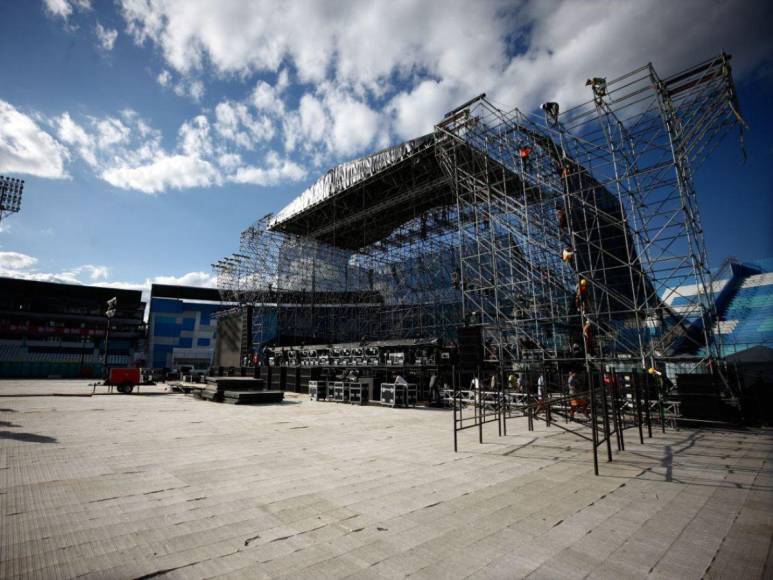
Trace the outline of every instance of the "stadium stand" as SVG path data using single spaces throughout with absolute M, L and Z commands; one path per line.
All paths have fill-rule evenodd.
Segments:
M 773 348 L 773 258 L 751 262 L 741 262 L 733 258 L 727 258 L 714 274 L 711 283 L 715 301 L 716 317 L 712 323 L 715 332 L 721 340 L 723 356 L 728 356 L 758 346 Z M 690 313 L 685 310 L 693 301 L 698 288 L 694 285 L 686 285 L 671 289 L 664 295 L 664 302 L 675 311 L 690 318 Z M 692 318 L 693 325 L 698 325 L 702 322 Z M 700 352 L 688 354 L 704 354 Z
M 107 362 L 109 366 L 140 366 L 145 358 L 145 326 L 143 321 L 144 305 L 139 291 L 73 285 L 4 278 L 0 278 L 0 377 L 30 378 L 55 376 L 68 378 L 83 377 L 102 377 L 104 373 L 104 340 L 106 324 L 104 313 L 106 300 L 118 297 L 118 312 L 111 324 L 111 338 Z
M 725 312 L 721 314 L 716 326 L 723 339 L 723 351 L 727 355 L 743 351 L 758 345 L 773 348 L 773 271 L 750 275 L 739 282 L 737 291 L 729 302 Z

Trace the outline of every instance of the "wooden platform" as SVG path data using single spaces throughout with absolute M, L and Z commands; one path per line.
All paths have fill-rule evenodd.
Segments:
M 283 395 L 282 391 L 278 391 L 280 398 L 276 401 L 277 391 L 266 391 L 263 379 L 248 377 L 207 377 L 205 382 L 197 393 L 198 396 L 206 400 L 218 402 L 228 402 L 237 404 L 260 403 L 270 403 L 281 402 Z M 265 397 L 257 396 L 262 393 L 267 393 Z

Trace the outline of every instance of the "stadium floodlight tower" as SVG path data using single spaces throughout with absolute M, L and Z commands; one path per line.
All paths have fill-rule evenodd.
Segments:
M 105 314 L 106 320 L 105 341 L 104 346 L 103 367 L 105 375 L 105 383 L 109 382 L 110 376 L 108 364 L 109 342 L 110 338 L 111 322 L 117 311 L 117 304 L 118 300 L 117 297 L 113 297 L 106 302 L 106 309 Z
M 0 176 L 0 223 L 5 215 L 16 213 L 20 211 L 22 195 L 24 186 L 24 181 L 19 179 L 4 176 Z

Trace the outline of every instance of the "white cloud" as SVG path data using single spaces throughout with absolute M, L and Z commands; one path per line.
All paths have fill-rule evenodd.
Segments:
M 10 251 L 0 251 L 0 269 L 16 271 L 19 270 L 25 270 L 34 267 L 38 261 L 37 258 L 22 253 Z
M 589 96 L 583 81 L 590 75 L 617 75 L 651 61 L 666 74 L 724 49 L 736 54 L 735 70 L 743 75 L 771 57 L 773 46 L 768 39 L 767 23 L 773 18 L 770 3 L 748 0 L 725 2 L 641 0 L 613 1 L 608 0 L 517 2 L 506 0 L 419 2 L 408 0 L 321 3 L 310 0 L 287 3 L 279 10 L 269 1 L 246 3 L 240 0 L 121 0 L 122 12 L 135 42 L 150 42 L 159 48 L 168 66 L 184 76 L 213 70 L 216 74 L 241 78 L 278 73 L 274 88 L 259 80 L 252 95 L 253 105 L 263 110 L 280 110 L 274 94 L 283 91 L 289 69 L 304 92 L 324 101 L 318 86 L 329 83 L 349 99 L 336 109 L 331 103 L 324 103 L 333 134 L 332 140 L 316 140 L 325 149 L 344 156 L 383 139 L 383 121 L 374 117 L 388 113 L 393 134 L 408 138 L 428 131 L 447 109 L 484 91 L 501 104 L 529 110 L 545 100 L 558 100 L 564 109 Z M 290 151 L 309 130 L 297 115 L 284 122 L 286 146 Z M 356 130 L 357 136 L 341 133 Z
M 73 148 L 97 173 L 100 178 L 119 188 L 132 189 L 146 193 L 159 193 L 166 190 L 217 185 L 223 183 L 220 173 L 209 159 L 216 154 L 212 140 L 209 122 L 206 116 L 199 115 L 182 124 L 178 132 L 177 151 L 167 152 L 161 145 L 161 133 L 152 128 L 133 110 L 122 110 L 119 117 L 89 118 L 87 128 L 79 124 L 66 112 L 51 122 L 62 142 Z
M 151 41 L 159 46 L 168 64 L 183 75 L 211 64 L 221 73 L 277 72 L 284 61 L 291 62 L 302 82 L 319 82 L 332 76 L 343 82 L 375 89 L 387 83 L 394 72 L 407 76 L 417 71 L 436 69 L 443 71 L 459 64 L 471 64 L 480 69 L 483 55 L 489 61 L 503 58 L 503 39 L 510 23 L 500 16 L 512 3 L 505 0 L 470 3 L 459 0 L 444 2 L 389 1 L 320 3 L 309 0 L 285 4 L 280 11 L 270 2 L 246 3 L 239 0 L 224 0 L 214 3 L 203 0 L 122 0 L 122 10 L 129 31 L 137 42 Z M 448 30 L 454 30 L 453 41 L 449 41 Z
M 211 288 L 216 288 L 217 278 L 209 273 L 196 271 L 177 276 L 170 275 L 147 278 L 143 282 L 117 281 L 102 281 L 91 285 L 118 289 L 137 290 L 142 292 L 142 299 L 148 302 L 152 284 L 159 284 L 176 285 Z
M 211 139 L 209 122 L 206 116 L 199 115 L 189 121 L 184 123 L 180 128 L 178 134 L 178 139 L 181 150 L 187 155 L 198 157 L 204 157 L 212 155 L 213 151 L 213 147 Z
M 95 32 L 101 48 L 107 51 L 111 51 L 117 38 L 118 34 L 117 30 L 105 28 L 97 21 Z
M 49 15 L 61 18 L 65 20 L 73 13 L 73 7 L 86 11 L 91 9 L 91 0 L 43 0 L 44 9 Z
M 17 110 L 7 102 L 0 100 L 0 173 L 22 173 L 47 178 L 66 178 L 67 174 L 64 167 L 68 154 L 66 148 L 39 127 L 33 119 Z
M 151 283 L 188 286 L 207 287 L 211 288 L 216 287 L 216 277 L 209 273 L 205 272 L 190 272 L 179 276 L 156 276 L 150 280 Z
M 717 54 L 722 48 L 735 55 L 734 71 L 738 79 L 773 55 L 773 44 L 767 41 L 767 23 L 773 15 L 769 4 L 747 0 L 707 3 L 696 0 L 668 3 L 652 0 L 612 3 L 606 0 L 594 1 L 527 4 L 521 15 L 530 26 L 527 52 L 509 60 L 498 81 L 488 87 L 497 100 L 528 110 L 547 100 L 556 100 L 564 109 L 590 98 L 590 92 L 583 80 L 593 76 L 616 77 L 651 61 L 662 77 Z
M 166 87 L 171 83 L 172 77 L 171 73 L 167 70 L 162 70 L 158 75 L 156 79 L 161 86 Z
M 35 257 L 19 252 L 5 251 L 0 253 L 0 276 L 33 280 L 77 284 L 95 283 L 107 279 L 109 275 L 109 267 L 90 264 L 86 264 L 57 273 L 39 272 L 37 268 L 39 260 Z M 87 277 L 84 282 L 83 276 Z
M 109 268 L 105 266 L 101 266 L 89 264 L 85 264 L 80 266 L 69 269 L 57 274 L 50 274 L 35 272 L 28 272 L 28 274 L 36 276 L 53 277 L 58 281 L 63 281 L 76 284 L 83 284 L 88 282 L 82 281 L 84 274 L 90 283 L 95 283 L 108 278 L 109 274 Z
M 387 122 L 384 118 L 362 101 L 358 101 L 344 93 L 333 91 L 326 96 L 325 103 L 330 115 L 332 123 L 331 148 L 336 154 L 348 156 L 361 151 L 372 145 L 378 138 L 381 132 L 386 139 Z
M 219 165 L 223 168 L 227 170 L 232 171 L 241 166 L 243 163 L 241 155 L 233 153 L 224 153 L 218 157 L 217 161 Z
M 260 111 L 265 111 L 277 115 L 281 115 L 285 112 L 285 107 L 280 95 L 283 86 L 287 81 L 287 74 L 284 70 L 284 77 L 281 74 L 276 86 L 272 86 L 262 80 L 257 83 L 252 93 L 251 98 L 252 103 L 255 108 Z
M 108 117 L 96 123 L 97 135 L 97 143 L 100 149 L 105 149 L 111 146 L 128 142 L 131 133 L 130 128 L 119 119 L 112 117 Z
M 301 97 L 298 110 L 286 115 L 283 120 L 283 129 L 285 133 L 285 147 L 287 151 L 294 151 L 299 144 L 302 150 L 313 155 L 321 153 L 338 157 L 350 157 L 373 146 L 382 146 L 388 143 L 389 120 L 366 103 L 343 90 L 333 88 L 326 82 L 318 88 L 317 95 L 305 94 Z
M 300 127 L 303 137 L 307 138 L 313 142 L 320 142 L 324 140 L 329 130 L 329 120 L 327 114 L 321 101 L 311 95 L 307 94 L 301 98 L 299 109 L 300 119 Z
M 193 100 L 197 102 L 201 100 L 204 95 L 205 91 L 204 83 L 199 80 L 195 80 L 190 82 L 188 86 L 188 94 Z
M 95 166 L 97 163 L 95 151 L 95 142 L 93 137 L 88 134 L 81 126 L 71 119 L 69 113 L 64 113 L 54 121 L 57 128 L 57 135 L 62 142 L 77 149 L 78 152 L 90 166 Z
M 133 110 L 123 110 L 119 117 L 89 118 L 89 130 L 76 123 L 67 112 L 54 121 L 61 140 L 74 148 L 98 174 L 100 178 L 119 188 L 132 189 L 146 193 L 159 193 L 169 189 L 210 186 L 223 183 L 219 172 L 207 158 L 214 154 L 208 119 L 202 114 L 182 124 L 178 133 L 178 146 L 176 151 L 168 152 L 161 145 L 161 134 L 147 125 Z
M 176 95 L 182 97 L 189 97 L 195 102 L 199 102 L 205 93 L 205 87 L 203 82 L 196 79 L 184 79 L 174 85 L 173 90 Z M 165 80 L 168 82 L 168 78 Z
M 301 179 L 307 167 L 318 167 L 367 153 L 392 141 L 425 134 L 451 108 L 485 90 L 494 102 L 527 110 L 546 100 L 557 100 L 564 109 L 589 96 L 583 80 L 590 76 L 619 74 L 650 60 L 665 73 L 717 52 L 720 45 L 735 53 L 734 70 L 743 76 L 773 54 L 764 25 L 772 11 L 766 4 L 749 0 L 703 4 L 696 0 L 668 4 L 653 0 L 611 2 L 607 0 L 523 2 L 504 0 L 421 2 L 406 0 L 322 3 L 306 0 L 285 4 L 280 11 L 268 0 L 245 3 L 240 0 L 118 0 L 128 33 L 138 43 L 147 43 L 159 51 L 164 62 L 155 80 L 180 95 L 195 101 L 203 99 L 209 78 L 243 83 L 244 95 L 216 101 L 179 125 L 174 146 L 133 111 L 99 118 L 74 119 L 66 112 L 51 123 L 61 144 L 42 131 L 35 138 L 53 149 L 55 155 L 25 155 L 55 168 L 48 173 L 63 176 L 68 155 L 77 154 L 102 178 L 117 186 L 152 193 L 176 188 L 218 185 L 234 181 L 261 185 Z M 50 0 L 61 11 L 71 13 L 83 3 Z M 9 156 L 0 140 L 0 160 Z M 275 153 L 283 148 L 284 160 Z
M 398 136 L 404 139 L 410 139 L 432 131 L 435 123 L 442 119 L 444 113 L 452 109 L 463 98 L 459 91 L 450 89 L 443 83 L 431 80 L 427 80 L 422 82 L 410 92 L 403 92 L 394 97 L 388 105 L 388 109 L 393 116 L 394 130 Z
M 120 165 L 108 168 L 101 173 L 101 177 L 110 184 L 123 189 L 131 189 L 150 194 L 163 192 L 168 189 L 179 189 L 195 187 L 205 187 L 220 183 L 219 173 L 210 162 L 196 157 L 184 155 L 171 155 L 161 154 L 148 163 L 136 166 Z
M 44 6 L 46 11 L 51 15 L 60 17 L 64 19 L 68 18 L 72 12 L 72 8 L 67 0 L 44 0 Z
M 150 288 L 153 283 L 215 288 L 217 280 L 215 276 L 206 272 L 196 271 L 183 274 L 179 276 L 165 275 L 147 278 L 142 282 L 108 280 L 110 273 L 109 267 L 87 264 L 75 267 L 59 272 L 45 272 L 37 269 L 38 259 L 32 256 L 17 252 L 0 252 L 0 276 L 37 281 L 136 290 L 143 292 L 143 299 L 148 300 Z
M 247 149 L 253 149 L 257 143 L 263 142 L 272 139 L 275 133 L 273 122 L 267 115 L 261 115 L 253 116 L 247 106 L 243 103 L 228 101 L 222 101 L 215 108 L 215 129 L 219 136 L 226 140 L 234 143 L 238 146 Z
M 272 153 L 267 156 L 265 167 L 252 166 L 240 167 L 232 178 L 235 183 L 252 184 L 260 186 L 270 186 L 285 181 L 297 181 L 304 178 L 306 174 L 305 170 L 294 162 L 286 159 L 282 160 L 276 154 Z
M 109 268 L 105 266 L 100 266 L 88 264 L 83 266 L 82 265 L 80 271 L 87 272 L 91 280 L 95 281 L 107 279 L 109 275 Z

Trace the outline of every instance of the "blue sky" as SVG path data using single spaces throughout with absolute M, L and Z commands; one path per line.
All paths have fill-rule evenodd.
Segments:
M 650 61 L 665 75 L 724 50 L 732 53 L 742 110 L 752 130 L 746 133 L 747 163 L 743 165 L 735 136 L 730 136 L 696 177 L 711 263 L 715 265 L 728 254 L 747 259 L 773 255 L 773 148 L 770 104 L 773 100 L 773 44 L 769 36 L 772 11 L 764 2 L 660 2 L 653 0 L 630 2 L 418 2 L 249 2 L 242 0 L 8 0 L 0 1 L 0 60 L 5 77 L 0 86 L 0 173 L 27 180 L 22 211 L 0 223 L 0 275 L 144 288 L 153 280 L 212 286 L 211 263 L 236 249 L 239 231 L 267 213 L 279 210 L 333 164 L 424 133 L 450 108 L 485 90 L 497 103 L 529 110 L 544 100 L 559 100 L 564 108 L 588 97 L 583 79 L 601 74 L 615 76 Z

